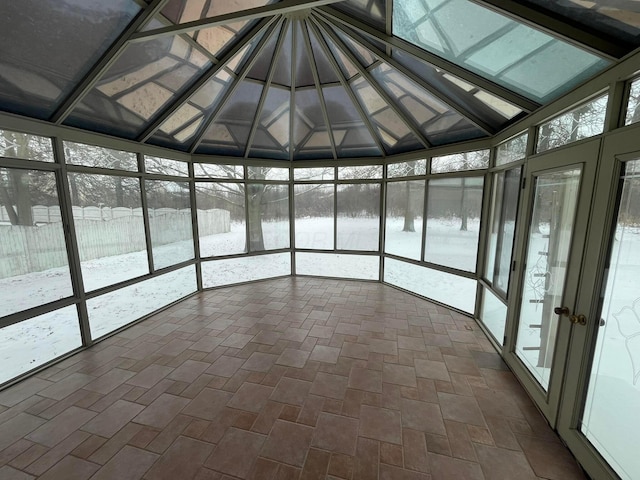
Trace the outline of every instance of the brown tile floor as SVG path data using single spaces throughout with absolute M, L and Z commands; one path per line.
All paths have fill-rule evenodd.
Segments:
M 289 278 L 201 293 L 0 393 L 0 479 L 89 479 L 322 479 L 439 480 L 480 479 L 578 479 L 584 477 L 473 320 L 381 284 L 302 278 Z

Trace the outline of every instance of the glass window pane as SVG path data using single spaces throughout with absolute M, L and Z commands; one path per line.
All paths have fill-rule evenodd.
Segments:
M 73 295 L 65 238 L 54 173 L 31 170 L 0 168 L 0 290 L 2 297 L 0 304 L 0 317 Z
M 253 256 L 202 262 L 202 269 L 203 287 L 208 288 L 276 277 L 290 275 L 291 273 L 291 253 L 283 253 Z
M 294 181 L 305 181 L 330 180 L 334 180 L 335 176 L 335 167 L 322 167 L 318 168 L 294 168 Z
M 473 314 L 475 308 L 476 288 L 477 281 L 417 265 L 385 257 L 384 264 L 384 282 L 433 300 L 469 313 Z
M 525 158 L 528 139 L 528 134 L 524 133 L 508 141 L 501 144 L 497 147 L 496 158 L 496 165 L 502 165 L 517 161 Z
M 430 180 L 428 184 L 427 217 L 426 230 L 425 261 L 473 272 L 476 268 L 476 263 L 483 191 L 483 177 L 467 177 Z
M 625 122 L 625 126 L 640 121 L 640 79 L 636 79 L 631 83 L 629 92 L 629 96 L 626 111 Z
M 154 266 L 155 270 L 192 259 L 194 255 L 193 235 L 190 202 L 189 184 L 185 182 L 178 182 L 154 180 L 146 180 L 145 185 L 148 208 Z
M 194 174 L 196 178 L 200 177 L 205 178 L 232 179 L 244 179 L 244 168 L 240 165 L 224 165 L 218 164 L 196 163 L 194 165 Z
M 337 186 L 337 249 L 379 251 L 380 204 L 380 184 L 343 184 Z
M 365 166 L 338 167 L 338 179 L 341 180 L 368 179 L 381 179 L 383 176 L 383 165 L 368 165 Z
M 385 243 L 385 252 L 404 257 L 420 260 L 421 256 L 424 201 L 425 181 L 403 181 L 401 182 L 391 182 L 387 184 Z
M 15 158 L 48 162 L 54 162 L 54 158 L 51 139 L 49 138 L 0 129 L 0 157 Z
M 65 121 L 67 125 L 88 129 L 128 138 L 135 138 L 172 102 L 194 82 L 211 64 L 208 58 L 180 35 L 166 36 L 126 44 L 124 51 L 111 65 L 88 94 L 84 96 Z
M 520 187 L 521 167 L 494 174 L 494 188 L 491 209 L 490 232 L 487 256 L 486 277 L 492 284 L 495 289 L 506 297 L 511 269 L 511 259 L 515 235 L 515 228 Z
M 433 157 L 431 161 L 431 173 L 441 173 L 489 168 L 490 150 L 481 150 L 477 151 L 459 153 L 437 157 Z
M 417 160 L 404 162 L 395 163 L 387 165 L 387 178 L 395 178 L 418 175 L 424 175 L 426 172 L 426 159 Z
M 134 153 L 116 150 L 95 146 L 64 141 L 64 154 L 66 163 L 85 166 L 132 171 L 138 171 L 137 155 Z
M 401 38 L 517 92 L 542 103 L 549 101 L 610 65 L 609 61 L 561 40 L 490 8 L 469 0 L 447 0 L 435 3 L 431 0 L 396 0 L 394 4 L 393 33 Z
M 288 185 L 257 183 L 250 183 L 246 184 L 247 192 L 247 213 L 249 232 L 249 251 L 251 252 L 284 248 L 290 248 L 289 225 L 289 210 Z
M 196 182 L 196 195 L 200 252 L 200 257 L 218 256 L 245 253 L 247 239 L 245 211 L 245 187 L 243 183 L 230 183 Z
M 480 318 L 482 322 L 500 345 L 504 345 L 504 337 L 507 312 L 507 306 L 487 288 L 483 288 L 483 297 Z
M 329 254 L 321 253 L 297 252 L 296 255 L 296 274 L 327 277 L 368 280 L 378 280 L 379 276 L 379 267 L 380 257 L 369 255 Z
M 334 249 L 334 184 L 304 184 L 294 186 L 295 218 L 295 248 L 326 249 Z
M 526 265 L 519 318 L 516 348 L 516 353 L 543 388 L 547 389 L 552 367 L 559 316 L 554 313 L 554 308 L 561 305 L 571 244 L 581 176 L 581 170 L 576 168 L 552 173 L 545 173 L 534 178 L 534 200 L 527 242 Z
M 640 418 L 637 408 L 640 402 L 640 279 L 640 159 L 626 163 L 621 180 L 620 199 L 610 254 L 609 270 L 604 287 L 600 326 L 597 331 L 597 339 L 584 410 L 580 429 L 622 479 L 631 480 L 640 477 L 640 458 L 630 439 L 635 437 L 640 428 Z
M 260 166 L 261 167 L 253 166 L 248 166 L 247 169 L 249 179 L 260 180 L 271 180 L 284 181 L 289 180 L 289 168 L 280 168 Z
M 195 266 L 189 266 L 155 277 L 154 277 L 103 295 L 87 300 L 87 306 L 92 339 L 96 339 L 157 310 L 181 299 L 197 290 Z
M 604 124 L 607 107 L 608 95 L 604 95 L 592 101 L 578 107 L 543 124 L 538 127 L 537 152 L 541 152 L 577 141 L 586 138 L 601 134 L 604 129 Z
M 188 176 L 188 166 L 186 162 L 156 157 L 145 156 L 145 169 L 146 173 L 151 173 L 167 175 L 182 176 Z
M 48 0 L 24 0 L 17 2 L 3 2 L 0 20 L 0 101 L 4 110 L 40 118 L 47 118 L 81 80 L 120 35 L 142 8 L 133 0 L 84 0 L 79 2 Z
M 68 173 L 72 202 L 75 229 L 77 238 L 85 291 L 93 290 L 149 273 L 144 224 L 141 201 L 140 184 L 138 179 L 115 176 Z
M 0 384 L 12 379 L 43 364 L 82 346 L 77 309 L 73 305 L 68 307 L 44 314 L 0 329 L 0 362 L 3 366 L 0 370 Z

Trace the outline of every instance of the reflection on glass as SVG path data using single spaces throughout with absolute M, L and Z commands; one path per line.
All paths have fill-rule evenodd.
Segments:
M 71 142 L 63 141 L 65 162 L 70 164 L 111 169 L 117 169 L 131 171 L 138 171 L 137 155 L 135 153 L 116 150 L 95 146 Z
M 248 251 L 252 252 L 285 248 L 289 248 L 290 244 L 289 229 L 289 185 L 262 183 L 247 183 L 246 187 L 247 191 L 247 203 L 246 207 L 249 232 L 249 247 Z
M 380 184 L 340 184 L 337 189 L 337 249 L 379 251 L 380 203 Z
M 289 275 L 291 274 L 291 253 L 285 253 L 271 254 L 237 258 L 225 259 L 203 262 L 202 265 L 203 288 L 209 288 L 246 282 Z
M 391 164 L 387 165 L 387 178 L 395 178 L 419 175 L 424 175 L 426 172 L 426 159 L 422 159 L 420 160 L 416 160 Z
M 507 306 L 487 288 L 483 288 L 483 293 L 480 319 L 490 332 L 494 338 L 500 345 L 504 345 L 504 337 L 507 312 Z
M 625 126 L 640 121 L 640 79 L 635 79 L 631 84 L 629 90 L 629 96 L 626 111 L 625 122 Z
M 620 199 L 610 255 L 609 270 L 603 295 L 602 320 L 597 336 L 597 340 L 584 411 L 580 429 L 622 479 L 629 480 L 640 478 L 640 459 L 633 440 L 640 429 L 640 416 L 638 410 L 640 403 L 640 159 L 626 163 L 620 194 Z
M 188 176 L 188 166 L 186 162 L 157 157 L 145 156 L 144 160 L 146 173 L 152 173 L 165 175 L 182 176 Z
M 297 252 L 296 255 L 296 274 L 303 275 L 368 280 L 378 280 L 379 276 L 379 267 L 380 257 L 368 255 L 332 254 L 322 253 Z
M 246 253 L 245 185 L 241 183 L 196 182 L 196 195 L 200 257 L 218 256 Z
M 294 181 L 306 181 L 329 180 L 334 180 L 335 176 L 335 167 L 311 167 L 307 168 L 294 168 Z
M 155 277 L 151 278 L 106 294 L 87 300 L 87 307 L 92 339 L 96 339 L 176 301 L 181 299 L 197 290 L 195 266 L 189 266 Z
M 194 163 L 194 174 L 196 178 L 205 178 L 228 179 L 244 179 L 244 170 L 242 165 L 226 165 L 218 164 Z
M 541 125 L 538 130 L 537 152 L 541 152 L 603 133 L 607 106 L 608 95 L 604 95 L 557 117 Z
M 475 151 L 459 153 L 437 157 L 433 157 L 431 161 L 431 173 L 440 173 L 460 171 L 480 169 L 484 169 L 489 167 L 490 150 L 481 150 L 479 151 Z
M 53 162 L 54 158 L 51 138 L 43 137 L 0 129 L 0 157 L 15 158 L 48 162 Z
M 528 134 L 524 133 L 508 141 L 501 144 L 497 147 L 496 158 L 496 165 L 502 165 L 520 160 L 525 158 L 528 139 Z
M 384 259 L 384 282 L 394 285 L 403 289 L 469 313 L 473 314 L 475 306 L 476 288 L 477 283 L 475 280 L 389 258 Z
M 76 307 L 73 305 L 29 319 L 0 329 L 0 363 L 2 367 L 0 371 L 0 384 L 37 367 L 62 355 L 82 346 L 78 317 Z
M 247 166 L 247 174 L 249 179 L 258 180 L 264 180 L 285 181 L 289 180 L 289 168 L 280 168 L 260 166 Z
M 511 267 L 511 258 L 515 236 L 515 227 L 520 187 L 520 177 L 521 167 L 494 174 L 494 184 L 491 211 L 490 230 L 487 254 L 486 277 L 492 284 L 494 288 L 506 297 Z
M 0 302 L 0 317 L 73 295 L 64 233 L 54 173 L 31 170 L 0 168 L 0 290 L 2 298 Z
M 334 186 L 330 184 L 303 184 L 294 186 L 295 216 L 295 248 L 321 249 L 334 249 Z
M 141 201 L 140 184 L 138 179 L 115 176 L 69 173 L 68 177 L 72 196 L 73 216 L 79 251 L 85 291 L 90 291 L 138 276 L 149 273 L 144 224 Z
M 338 179 L 341 180 L 368 179 L 381 179 L 383 175 L 383 165 L 368 165 L 365 166 L 338 167 Z
M 402 181 L 387 184 L 385 243 L 385 253 L 396 255 L 413 259 L 420 260 L 422 243 L 422 219 L 424 207 L 424 199 L 425 181 Z
M 475 271 L 477 254 L 481 210 L 483 190 L 483 177 L 464 177 L 429 180 L 428 185 L 425 261 L 469 271 Z
M 145 185 L 148 208 L 154 266 L 155 270 L 192 259 L 194 255 L 189 186 L 188 182 L 177 182 L 154 180 L 146 180 Z
M 516 347 L 516 353 L 544 389 L 548 388 L 552 365 L 559 317 L 554 312 L 555 307 L 562 306 L 563 294 L 579 189 L 581 172 L 579 168 L 540 175 L 535 178 L 534 201 L 529 231 L 520 314 Z

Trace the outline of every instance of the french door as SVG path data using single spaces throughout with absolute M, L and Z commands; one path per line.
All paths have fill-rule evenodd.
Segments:
M 586 325 L 582 328 L 574 328 L 568 346 L 564 389 L 559 406 L 558 432 L 591 477 L 599 479 L 620 478 L 627 480 L 640 478 L 640 458 L 637 447 L 640 428 L 640 147 L 637 130 L 632 128 L 607 136 L 604 141 L 594 196 L 590 226 L 585 244 L 585 258 L 575 307 L 586 314 Z
M 584 252 L 597 167 L 600 140 L 597 139 L 530 158 L 525 173 L 521 215 L 518 222 L 526 228 L 521 228 L 518 237 L 510 291 L 518 293 L 510 295 L 507 341 L 504 352 L 505 360 L 523 384 L 551 425 L 555 426 L 561 399 L 565 369 L 571 336 L 574 329 L 585 329 L 586 313 L 578 302 L 578 293 L 581 287 L 581 272 L 585 263 Z

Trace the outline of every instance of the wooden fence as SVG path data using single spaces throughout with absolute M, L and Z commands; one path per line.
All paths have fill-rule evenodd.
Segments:
M 67 265 L 67 255 L 62 224 L 58 221 L 39 226 L 22 226 L 0 225 L 0 279 Z M 74 216 L 74 221 L 81 259 L 83 261 L 141 251 L 146 248 L 143 218 L 133 213 L 133 209 L 124 209 L 130 212 L 128 216 L 124 216 L 114 208 L 109 219 L 85 219 Z M 149 219 L 153 245 L 158 246 L 192 239 L 192 226 L 191 217 L 188 210 L 164 209 L 155 209 Z M 230 214 L 228 210 L 212 209 L 210 210 L 197 210 L 199 231 L 201 236 L 230 232 Z

